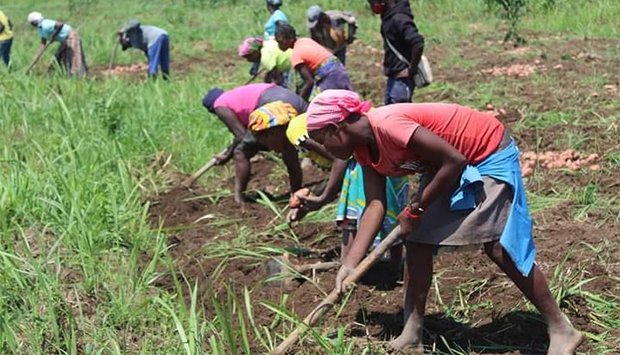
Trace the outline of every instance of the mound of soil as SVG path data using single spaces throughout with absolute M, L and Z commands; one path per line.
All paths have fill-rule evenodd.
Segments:
M 538 154 L 536 152 L 530 151 L 524 152 L 521 157 L 522 175 L 524 176 L 528 176 L 532 174 L 537 166 L 547 169 L 560 169 L 565 168 L 574 171 L 587 167 L 591 170 L 600 170 L 600 165 L 596 163 L 600 160 L 598 154 L 590 154 L 586 155 L 570 149 L 561 152 L 553 151 L 548 151 Z
M 116 66 L 108 70 L 108 69 L 101 71 L 105 75 L 110 75 L 129 74 L 136 73 L 138 72 L 143 73 L 147 71 L 148 69 L 148 65 L 146 64 L 131 64 L 133 65 L 121 66 Z

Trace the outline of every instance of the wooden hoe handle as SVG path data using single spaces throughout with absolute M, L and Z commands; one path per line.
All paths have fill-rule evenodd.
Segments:
M 282 355 L 286 353 L 287 349 L 296 343 L 300 335 L 308 329 L 317 323 L 319 319 L 333 307 L 340 300 L 343 295 L 334 289 L 318 306 L 307 315 L 302 324 L 297 327 L 291 334 L 278 345 L 271 354 L 274 355 Z M 400 227 L 396 226 L 392 231 L 370 254 L 363 259 L 360 263 L 342 283 L 345 288 L 349 285 L 356 282 L 372 267 L 400 236 Z
M 211 159 L 206 163 L 206 164 L 195 172 L 188 178 L 182 182 L 182 186 L 186 188 L 190 188 L 203 174 L 214 166 L 216 165 L 217 161 L 215 157 Z M 217 154 L 220 155 L 226 152 L 228 148 Z

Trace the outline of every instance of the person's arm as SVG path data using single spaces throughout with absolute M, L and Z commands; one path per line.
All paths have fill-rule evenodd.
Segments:
M 241 140 L 246 132 L 246 129 L 241 122 L 235 113 L 230 109 L 226 107 L 217 107 L 214 111 L 217 116 L 227 127 L 235 137 L 237 139 Z
M 343 178 L 346 171 L 347 161 L 334 158 L 321 144 L 308 137 L 305 141 L 301 142 L 301 146 L 318 154 L 327 159 L 332 161 L 331 169 L 327 184 L 322 194 L 318 196 L 310 195 L 301 195 L 296 196 L 301 200 L 301 207 L 292 209 L 288 217 L 289 221 L 298 221 L 304 218 L 309 212 L 318 210 L 326 204 L 334 200 L 337 196 L 341 188 Z
M 454 189 L 458 183 L 463 169 L 468 163 L 464 155 L 446 141 L 440 137 L 423 127 L 419 127 L 411 137 L 407 146 L 410 150 L 415 151 L 418 156 L 428 157 L 424 162 L 437 171 L 420 195 L 413 198 L 408 207 L 412 213 L 416 214 L 416 210 L 422 212 L 436 199 L 440 196 Z M 412 232 L 417 227 L 418 219 L 412 219 L 401 213 L 399 219 L 402 235 L 406 235 Z
M 364 257 L 376 235 L 380 229 L 386 212 L 386 195 L 385 191 L 386 183 L 386 177 L 380 174 L 372 168 L 363 166 L 363 172 L 364 188 L 366 199 L 366 206 L 362 214 L 357 234 L 349 252 L 343 261 L 343 265 L 351 269 L 357 266 Z
M 34 59 L 35 61 L 38 57 L 42 55 L 42 53 L 44 50 L 47 43 L 47 40 L 43 38 L 41 38 L 41 42 L 34 55 L 33 58 L 32 62 L 34 63 Z
M 244 135 L 245 135 L 246 129 L 242 124 L 234 112 L 228 108 L 224 107 L 215 108 L 215 113 L 220 120 L 224 123 L 234 136 L 234 139 L 231 145 L 227 149 L 225 153 L 216 157 L 217 164 L 223 164 L 232 158 L 236 145 L 242 140 Z
M 310 30 L 310 38 L 316 42 L 319 43 L 321 43 L 319 36 L 319 31 L 318 33 L 317 28 L 319 25 L 318 23 L 316 27 Z
M 283 81 L 283 77 L 282 73 L 274 68 L 270 71 L 265 74 L 264 81 L 266 83 L 272 83 L 278 85 L 282 85 Z
M 56 21 L 54 25 L 54 29 L 55 31 L 53 32 L 57 33 L 60 32 L 60 31 L 64 25 L 64 23 L 60 21 Z
M 314 79 L 310 70 L 307 65 L 303 64 L 298 64 L 295 68 L 300 74 L 304 81 L 304 85 L 300 89 L 298 93 L 304 100 L 308 101 L 314 84 Z
M 285 149 L 282 153 L 282 158 L 285 165 L 287 169 L 289 176 L 289 183 L 291 194 L 292 194 L 301 188 L 302 184 L 303 175 L 297 152 L 297 151 L 291 143 L 287 144 Z
M 445 140 L 423 127 L 419 127 L 412 136 L 407 147 L 418 155 L 431 158 L 426 160 L 437 169 L 433 177 L 424 190 L 417 202 L 422 209 L 426 208 L 438 197 L 446 193 L 455 188 L 460 178 L 463 169 L 468 163 L 466 157 Z
M 299 197 L 302 202 L 302 208 L 304 214 L 310 211 L 315 211 L 319 209 L 336 198 L 341 188 L 343 179 L 345 174 L 348 161 L 339 159 L 335 159 L 331 166 L 330 173 L 327 184 L 321 195 L 317 196 L 304 196 L 300 195 Z
M 416 71 L 422 55 L 424 47 L 424 37 L 420 35 L 414 22 L 408 17 L 402 17 L 401 21 L 397 21 L 397 23 L 400 27 L 400 34 L 403 39 L 408 45 L 409 48 L 411 48 L 410 59 L 410 68 L 414 71 L 409 74 L 414 75 Z
M 347 43 L 349 44 L 353 43 L 356 38 L 357 26 L 357 25 L 355 21 L 348 23 L 348 32 Z

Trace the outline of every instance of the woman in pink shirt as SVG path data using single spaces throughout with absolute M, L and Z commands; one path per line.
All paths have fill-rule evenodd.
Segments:
M 352 155 L 362 165 L 366 198 L 366 208 L 362 216 L 357 236 L 336 278 L 336 287 L 342 291 L 342 281 L 363 258 L 381 224 L 385 211 L 385 177 L 422 174 L 421 188 L 398 217 L 402 238 L 406 242 L 407 262 L 405 273 L 404 328 L 401 335 L 391 343 L 394 348 L 421 347 L 423 318 L 427 294 L 431 284 L 433 253 L 437 248 L 482 244 L 486 253 L 510 278 L 541 313 L 547 322 L 550 339 L 549 354 L 572 354 L 583 338 L 561 312 L 550 291 L 544 276 L 534 261 L 536 252 L 532 235 L 532 226 L 520 172 L 518 150 L 504 126 L 494 116 L 453 104 L 395 104 L 369 110 L 370 105 L 360 100 L 357 94 L 342 90 L 328 90 L 318 95 L 308 107 L 307 124 L 311 137 L 321 143 L 336 158 L 345 159 Z
M 252 123 L 253 113 L 255 120 L 273 118 L 272 122 L 278 122 L 280 126 L 288 124 L 288 117 L 290 110 L 294 110 L 296 115 L 305 112 L 307 104 L 303 99 L 291 91 L 274 84 L 265 84 L 251 84 L 238 87 L 228 91 L 217 88 L 212 89 L 203 97 L 203 106 L 218 117 L 228 128 L 234 136 L 233 142 L 223 154 L 216 157 L 217 164 L 222 165 L 234 157 L 235 167 L 235 201 L 239 203 L 246 201 L 244 194 L 250 179 L 251 167 L 250 158 L 260 151 L 271 150 L 281 154 L 288 171 L 291 191 L 295 191 L 301 187 L 302 181 L 302 174 L 296 150 L 291 144 L 278 144 L 279 141 L 288 143 L 283 132 L 279 136 L 272 133 L 283 128 L 268 125 Z M 279 103 L 276 107 L 268 104 Z M 287 119 L 281 119 L 280 115 L 284 115 Z M 260 135 L 262 139 L 258 139 L 256 131 Z M 288 105 L 284 109 L 281 105 Z
M 292 66 L 298 71 L 304 80 L 304 84 L 298 92 L 300 96 L 307 100 L 321 91 L 332 89 L 337 89 L 352 90 L 352 86 L 346 69 L 339 59 L 333 55 L 333 53 L 310 38 L 298 38 L 294 28 L 285 22 L 277 25 L 276 34 L 276 39 L 281 50 L 285 51 L 292 47 L 293 51 L 291 61 Z

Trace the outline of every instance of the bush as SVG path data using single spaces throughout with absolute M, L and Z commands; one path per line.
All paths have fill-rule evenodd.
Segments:
M 526 0 L 485 0 L 489 9 L 499 14 L 499 16 L 507 21 L 509 26 L 508 31 L 503 39 L 505 43 L 513 39 L 516 44 L 521 44 L 525 42 L 524 38 L 518 34 L 518 26 L 525 12 L 526 6 Z

